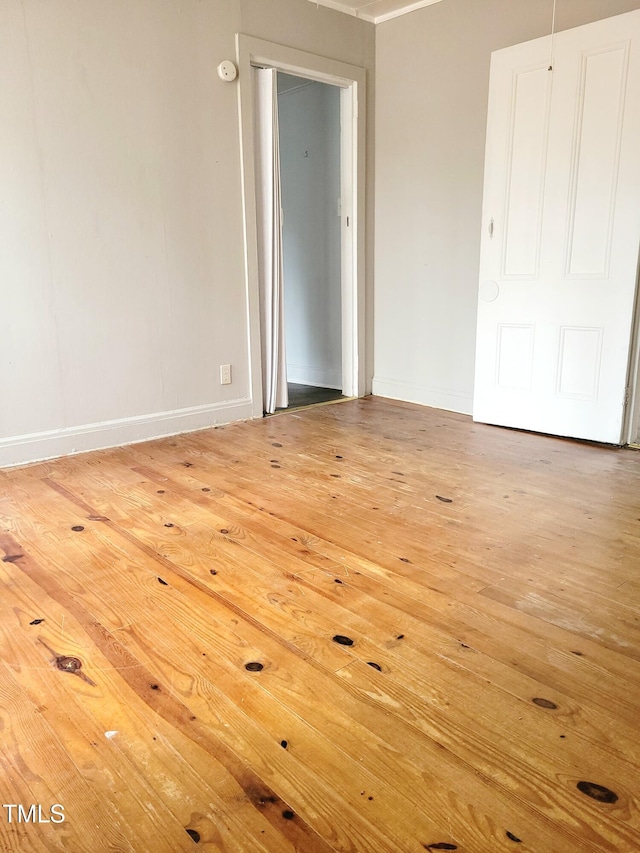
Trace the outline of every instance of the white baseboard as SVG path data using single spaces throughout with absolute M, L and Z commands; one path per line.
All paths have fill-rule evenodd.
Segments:
M 133 417 L 5 438 L 0 440 L 0 468 L 14 466 L 94 450 L 136 443 L 166 436 L 203 429 L 234 421 L 251 419 L 253 415 L 250 397 L 235 400 Z
M 314 387 L 324 387 L 338 390 L 342 390 L 342 378 L 341 371 L 329 368 L 321 368 L 305 365 L 298 365 L 287 363 L 287 379 L 289 382 L 308 385 Z
M 473 397 L 454 390 L 417 385 L 400 380 L 374 377 L 372 384 L 372 394 L 398 400 L 414 403 L 464 414 L 472 414 L 473 404 Z

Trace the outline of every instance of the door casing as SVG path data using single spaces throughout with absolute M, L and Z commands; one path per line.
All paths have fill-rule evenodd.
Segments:
M 342 202 L 341 253 L 342 365 L 342 391 L 345 396 L 365 396 L 365 185 L 366 71 L 362 68 L 238 33 L 236 37 L 236 47 L 239 76 L 238 90 L 241 140 L 241 160 L 244 212 L 245 262 L 250 382 L 253 417 L 262 417 L 263 411 L 261 341 L 258 271 L 254 144 L 254 96 L 252 82 L 252 66 L 270 67 L 280 71 L 336 86 L 341 89 L 341 196 Z

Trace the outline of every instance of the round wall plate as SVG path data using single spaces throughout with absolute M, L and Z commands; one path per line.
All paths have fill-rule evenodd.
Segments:
M 225 82 L 231 82 L 235 80 L 237 76 L 237 69 L 234 63 L 229 60 L 223 60 L 217 67 L 218 76 Z

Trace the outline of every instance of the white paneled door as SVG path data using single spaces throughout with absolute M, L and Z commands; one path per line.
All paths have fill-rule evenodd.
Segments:
M 487 138 L 478 310 L 474 420 L 553 434 L 614 443 L 621 442 L 640 241 L 640 10 L 567 31 L 545 38 L 496 52 L 492 58 Z

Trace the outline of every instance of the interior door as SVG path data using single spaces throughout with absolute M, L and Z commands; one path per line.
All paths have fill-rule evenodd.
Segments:
M 496 52 L 492 57 L 484 189 L 474 404 L 474 420 L 541 432 L 614 443 L 621 441 L 626 397 L 628 364 L 638 265 L 640 223 L 640 10 L 567 31 L 537 40 Z

